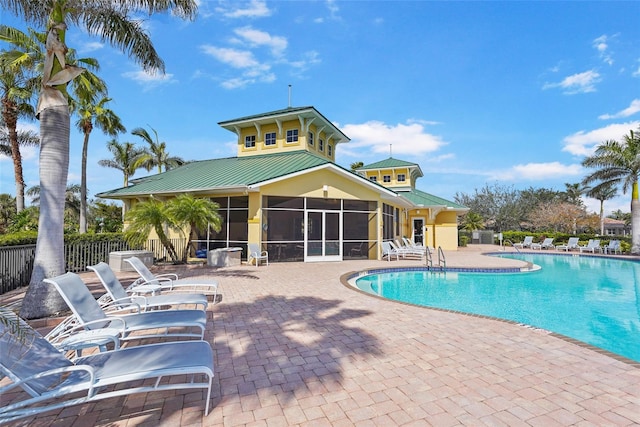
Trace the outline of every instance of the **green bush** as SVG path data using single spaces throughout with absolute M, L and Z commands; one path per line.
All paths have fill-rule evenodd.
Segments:
M 35 244 L 37 239 L 37 231 L 21 231 L 19 232 L 0 235 L 0 246 L 11 246 L 24 245 Z
M 98 234 L 88 233 L 84 234 L 74 233 L 69 233 L 64 236 L 65 244 L 74 243 L 112 242 L 113 241 L 124 241 L 124 237 L 123 233 L 102 233 Z M 21 232 L 2 235 L 0 237 L 0 246 L 12 246 L 19 245 L 36 244 L 37 238 L 37 231 L 21 231 Z

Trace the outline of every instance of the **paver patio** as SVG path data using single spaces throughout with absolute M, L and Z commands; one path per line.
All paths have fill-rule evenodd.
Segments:
M 214 348 L 216 371 L 212 412 L 203 419 L 203 393 L 198 391 L 155 393 L 119 398 L 58 410 L 13 425 L 108 426 L 173 425 L 192 426 L 371 426 L 414 425 L 567 426 L 640 425 L 640 369 L 634 365 L 537 329 L 498 320 L 424 308 L 378 299 L 345 287 L 339 278 L 348 272 L 383 266 L 416 265 L 416 261 L 347 261 L 335 263 L 274 263 L 266 267 L 242 266 L 219 269 L 199 268 L 183 269 L 182 274 L 211 276 L 221 281 L 222 302 L 209 307 L 210 317 L 206 338 Z M 449 266 L 479 266 L 492 267 L 520 265 L 520 261 L 481 257 L 478 248 L 446 254 Z

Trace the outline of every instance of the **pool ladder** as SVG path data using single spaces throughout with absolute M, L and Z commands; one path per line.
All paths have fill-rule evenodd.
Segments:
M 506 241 L 505 239 L 505 243 L 510 243 L 512 247 L 516 250 L 516 252 L 520 253 L 520 251 L 511 240 L 507 239 Z
M 446 272 L 446 259 L 443 251 L 440 245 L 437 250 L 437 263 L 434 267 L 434 262 L 433 255 L 428 246 L 426 249 L 426 264 L 429 271 L 435 271 Z

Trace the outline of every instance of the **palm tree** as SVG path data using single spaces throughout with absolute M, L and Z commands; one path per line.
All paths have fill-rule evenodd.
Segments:
M 362 161 L 359 161 L 351 163 L 350 168 L 350 169 L 352 172 L 356 172 L 356 170 L 364 166 L 364 164 Z
M 13 137 L 17 139 L 17 150 L 14 145 L 14 141 L 10 135 L 11 132 L 5 124 L 4 120 L 0 115 L 0 154 L 13 158 L 14 168 L 14 175 L 16 182 L 16 202 L 14 207 L 17 214 L 25 208 L 24 198 L 25 192 L 25 187 L 22 164 L 22 156 L 19 147 L 26 146 L 38 146 L 40 141 L 36 131 L 16 129 L 14 132 Z
M 86 233 L 87 229 L 87 174 L 86 169 L 89 138 L 94 126 L 94 124 L 106 134 L 111 136 L 115 136 L 119 133 L 126 131 L 119 117 L 111 110 L 104 105 L 109 102 L 110 98 L 103 97 L 98 103 L 93 103 L 89 96 L 83 96 L 78 102 L 77 108 L 77 113 L 80 117 L 76 124 L 78 128 L 84 135 L 82 154 L 80 207 L 79 230 L 80 233 Z
M 124 176 L 124 182 L 123 186 L 127 188 L 129 179 L 134 174 L 136 170 L 142 167 L 142 162 L 145 151 L 142 149 L 136 147 L 133 143 L 127 142 L 121 144 L 117 140 L 113 139 L 106 144 L 108 149 L 113 155 L 113 159 L 104 159 L 97 161 L 100 166 L 112 168 L 122 171 Z
M 185 261 L 189 253 L 195 256 L 196 247 L 192 243 L 198 229 L 203 230 L 210 226 L 218 233 L 222 225 L 222 217 L 218 214 L 219 204 L 203 198 L 196 198 L 190 194 L 182 194 L 171 200 L 168 206 L 168 213 L 174 220 L 177 224 L 189 227 L 187 243 L 187 249 L 184 254 L 183 261 Z
M 20 145 L 36 145 L 39 141 L 33 133 L 28 134 L 20 133 L 17 128 L 17 122 L 20 117 L 31 119 L 35 117 L 34 109 L 30 102 L 35 92 L 38 80 L 35 76 L 33 59 L 39 55 L 30 55 L 24 56 L 21 51 L 13 50 L 0 52 L 0 95 L 2 106 L 1 110 L 3 146 L 10 148 L 9 152 L 14 164 L 14 175 L 16 183 L 16 212 L 18 213 L 24 209 L 24 196 L 25 186 L 23 174 L 21 153 L 19 149 Z M 0 29 L 0 40 L 19 46 L 23 46 L 32 51 L 39 51 L 30 37 L 15 29 L 2 25 Z
M 142 138 L 143 140 L 149 144 L 149 148 L 142 165 L 149 171 L 154 167 L 158 167 L 158 173 L 162 173 L 162 168 L 169 170 L 185 163 L 185 162 L 182 158 L 175 156 L 170 156 L 166 150 L 166 142 L 159 142 L 158 134 L 155 129 L 151 128 L 155 136 L 155 140 L 144 128 L 135 128 L 131 133 Z
M 67 84 L 82 72 L 81 68 L 66 64 L 65 55 L 68 49 L 65 43 L 67 27 L 66 21 L 82 27 L 90 35 L 96 36 L 127 53 L 147 71 L 164 71 L 164 64 L 140 22 L 138 13 L 150 15 L 170 10 L 179 17 L 191 19 L 195 17 L 197 6 L 196 0 L 124 0 L 116 2 L 100 0 L 52 0 L 44 1 L 22 0 L 0 0 L 0 5 L 7 11 L 14 13 L 25 21 L 47 29 L 46 54 L 42 76 L 40 97 L 36 111 L 41 123 L 40 179 L 41 189 L 46 196 L 41 204 L 40 221 L 32 277 L 19 314 L 25 318 L 43 317 L 65 308 L 65 303 L 55 290 L 43 282 L 44 278 L 61 274 L 65 271 L 63 227 L 64 198 L 69 161 L 70 116 L 66 91 Z
M 148 238 L 151 232 L 154 231 L 163 245 L 166 249 L 173 262 L 178 262 L 178 256 L 176 251 L 165 231 L 165 226 L 178 231 L 178 226 L 168 212 L 167 206 L 162 202 L 152 197 L 146 201 L 137 203 L 126 213 L 125 220 L 129 222 L 125 234 L 125 238 L 130 245 L 135 246 L 141 246 Z
M 621 142 L 609 140 L 599 145 L 593 155 L 589 156 L 583 160 L 582 166 L 597 169 L 582 180 L 585 185 L 595 182 L 600 182 L 591 191 L 599 191 L 601 187 L 621 185 L 624 195 L 631 189 L 631 221 L 632 237 L 631 254 L 640 254 L 640 203 L 638 181 L 640 174 L 640 127 L 637 132 L 630 130 L 629 135 L 624 135 Z
M 4 193 L 0 195 L 0 233 L 5 233 L 12 219 L 16 214 L 16 199 L 9 194 Z
M 585 194 L 589 197 L 593 198 L 600 201 L 600 211 L 599 215 L 600 221 L 600 235 L 604 235 L 604 201 L 612 199 L 617 196 L 617 188 L 609 183 L 609 185 L 596 187 L 592 189 L 587 190 Z
M 473 211 L 469 211 L 462 219 L 462 229 L 469 231 L 480 230 L 485 228 L 483 219 L 481 215 Z

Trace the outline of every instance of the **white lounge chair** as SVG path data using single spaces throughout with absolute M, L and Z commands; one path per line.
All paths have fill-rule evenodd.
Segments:
M 566 245 L 558 245 L 556 246 L 556 250 L 562 250 L 566 251 L 573 250 L 579 250 L 579 244 L 578 246 L 579 238 L 577 237 L 570 237 Z
M 80 277 L 74 273 L 68 273 L 51 279 L 43 279 L 48 283 L 54 285 L 73 313 L 79 327 L 89 331 L 100 329 L 116 329 L 120 331 L 120 340 L 166 337 L 191 337 L 203 340 L 207 317 L 206 313 L 201 310 L 169 310 L 145 312 L 133 314 L 120 314 L 116 311 L 112 315 L 108 315 L 95 299 Z M 146 334 L 136 333 L 130 337 L 130 332 L 147 331 Z M 60 335 L 67 335 L 65 330 L 57 330 Z M 56 337 L 48 335 L 47 338 L 56 339 Z M 190 330 L 195 329 L 197 333 Z
M 531 249 L 537 249 L 537 250 L 554 248 L 553 242 L 554 238 L 545 238 L 543 242 L 539 243 L 532 243 L 530 246 Z
M 395 252 L 399 255 L 403 256 L 403 258 L 408 255 L 418 256 L 423 257 L 426 251 L 426 248 L 422 247 L 421 248 L 404 246 L 399 246 L 391 241 L 387 242 Z
M 614 253 L 615 254 L 621 253 L 621 249 L 620 240 L 611 240 L 608 244 L 603 247 L 603 252 L 606 254 Z
M 148 392 L 182 389 L 206 389 L 204 414 L 208 415 L 214 371 L 212 348 L 206 341 L 170 342 L 124 348 L 116 351 L 109 351 L 76 359 L 72 361 L 67 358 L 19 317 L 19 332 L 0 321 L 0 372 L 12 381 L 0 389 L 0 424 L 52 410 L 108 398 Z M 24 393 L 16 392 L 17 387 L 23 388 Z
M 249 253 L 247 262 L 250 264 L 252 260 L 254 260 L 257 268 L 262 260 L 266 261 L 267 267 L 269 263 L 268 256 L 268 251 L 263 251 L 258 244 L 253 243 L 249 243 L 248 246 Z
M 583 251 L 588 251 L 594 253 L 597 251 L 601 253 L 602 249 L 600 245 L 600 240 L 598 239 L 590 239 L 587 244 L 586 246 L 579 246 L 579 250 L 582 254 Z
M 145 311 L 151 308 L 156 308 L 168 306 L 175 307 L 189 306 L 206 310 L 208 303 L 206 295 L 193 293 L 191 294 L 168 294 L 151 296 L 139 295 L 130 295 L 125 289 L 108 264 L 101 262 L 93 266 L 87 266 L 88 269 L 95 272 L 107 292 L 97 301 L 102 304 L 107 303 L 114 303 L 119 307 L 123 308 L 128 305 L 137 305 Z M 157 287 L 160 291 L 160 285 L 148 285 Z
M 219 285 L 217 281 L 212 279 L 185 278 L 181 279 L 175 273 L 169 273 L 154 275 L 140 259 L 135 256 L 125 259 L 141 277 L 127 288 L 127 291 L 131 291 L 136 292 L 135 288 L 139 286 L 146 286 L 155 284 L 160 285 L 162 292 L 169 291 L 193 293 L 194 292 L 201 293 L 213 298 L 213 302 L 216 303 L 217 294 Z
M 521 249 L 526 248 L 530 248 L 533 242 L 533 236 L 525 236 L 523 242 L 513 244 L 513 247 Z
M 399 255 L 398 251 L 394 249 L 389 241 L 383 241 L 382 244 L 382 258 L 387 257 L 387 258 L 389 262 L 394 255 L 398 261 Z

